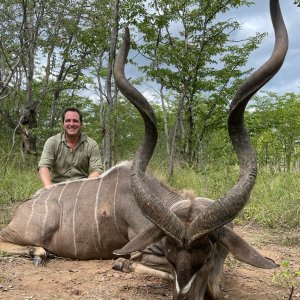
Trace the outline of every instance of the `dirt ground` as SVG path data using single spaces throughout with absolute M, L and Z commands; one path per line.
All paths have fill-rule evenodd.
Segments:
M 122 273 L 111 269 L 112 260 L 103 261 L 75 261 L 64 259 L 51 259 L 42 267 L 34 267 L 30 258 L 11 256 L 0 256 L 0 299 L 18 299 L 26 300 L 37 299 L 41 300 L 60 299 L 85 299 L 112 300 L 119 299 L 123 300 L 136 299 L 172 299 L 172 282 L 143 275 L 128 273 Z M 300 263 L 300 232 L 270 232 L 265 229 L 250 225 L 235 227 L 237 231 L 261 252 L 265 256 L 270 257 L 278 263 L 285 261 L 285 265 L 275 270 L 263 270 L 248 266 L 229 257 L 225 266 L 222 285 L 222 299 L 257 300 L 300 299 L 300 277 L 295 275 L 295 271 L 299 271 Z

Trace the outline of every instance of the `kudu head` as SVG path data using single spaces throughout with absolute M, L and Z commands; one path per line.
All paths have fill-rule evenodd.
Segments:
M 144 136 L 133 162 L 131 177 L 132 188 L 137 204 L 142 212 L 154 225 L 129 242 L 125 247 L 114 252 L 118 254 L 126 254 L 137 250 L 141 250 L 163 238 L 165 247 L 165 256 L 173 267 L 175 281 L 173 299 L 203 299 L 211 277 L 217 276 L 214 270 L 223 268 L 215 265 L 220 251 L 220 245 L 229 251 L 238 259 L 254 266 L 265 268 L 273 268 L 277 266 L 272 260 L 263 257 L 227 226 L 238 214 L 243 208 L 247 202 L 255 182 L 257 170 L 255 156 L 244 123 L 244 112 L 247 104 L 253 95 L 273 77 L 280 68 L 286 55 L 288 44 L 288 39 L 278 0 L 270 0 L 270 9 L 275 35 L 275 45 L 271 57 L 241 85 L 230 105 L 228 120 L 228 132 L 240 165 L 240 175 L 236 184 L 221 198 L 212 202 L 204 202 L 199 198 L 189 201 L 183 199 L 170 209 L 164 205 L 164 199 L 159 199 L 155 194 L 145 183 L 145 172 L 156 145 L 157 137 L 156 117 L 148 101 L 127 80 L 124 73 L 124 67 L 130 45 L 129 29 L 126 29 L 122 47 L 119 52 L 115 63 L 114 74 L 117 85 L 126 98 L 137 108 L 143 118 L 145 126 Z

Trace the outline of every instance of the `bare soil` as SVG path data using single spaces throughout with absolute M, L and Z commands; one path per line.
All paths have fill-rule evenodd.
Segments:
M 109 300 L 120 299 L 124 300 L 135 299 L 172 299 L 172 282 L 144 275 L 129 273 L 122 273 L 111 269 L 112 260 L 75 261 L 64 259 L 51 259 L 42 267 L 34 267 L 30 258 L 11 256 L 0 256 L 0 299 L 20 299 L 24 300 L 37 299 L 41 300 L 60 299 L 88 299 Z M 242 225 L 234 229 L 265 256 L 272 258 L 278 263 L 285 261 L 289 263 L 287 267 L 281 267 L 275 270 L 261 270 L 236 261 L 230 256 L 226 262 L 222 285 L 222 299 L 255 300 L 300 299 L 300 276 L 295 276 L 295 272 L 299 270 L 300 262 L 300 232 L 274 232 L 252 225 Z

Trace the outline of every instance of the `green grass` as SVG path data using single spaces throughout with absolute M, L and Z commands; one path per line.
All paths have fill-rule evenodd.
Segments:
M 29 198 L 36 191 L 41 188 L 41 184 L 39 180 L 38 175 L 36 168 L 36 164 L 35 160 L 29 157 L 25 158 L 14 157 L 10 157 L 9 161 L 5 158 L 0 158 L 0 229 L 6 225 L 11 218 L 11 215 L 15 207 L 21 202 Z
M 272 174 L 267 171 L 260 170 L 250 200 L 239 217 L 238 222 L 243 220 L 255 222 L 270 228 L 285 229 L 295 229 L 300 228 L 300 190 L 299 186 L 300 180 L 300 172 L 280 173 Z M 185 167 L 176 166 L 175 172 L 170 184 L 177 189 L 184 189 L 188 188 L 194 190 L 198 196 L 206 197 L 212 199 L 217 199 L 226 193 L 235 183 L 238 177 L 239 171 L 237 167 L 225 167 L 221 170 L 220 166 L 214 166 L 201 171 L 201 173 Z M 160 174 L 165 172 L 165 176 L 160 176 L 166 178 L 166 170 L 161 170 Z
M 297 278 L 300 278 L 300 270 L 299 266 L 297 270 L 293 270 L 290 262 L 291 261 L 285 260 L 281 262 L 281 268 L 277 270 L 274 271 L 272 277 L 272 283 L 281 284 L 279 285 L 289 287 L 291 288 L 296 286 L 297 284 Z
M 9 163 L 6 167 L 6 163 L 4 159 L 0 160 L 1 167 L 0 178 L 0 204 L 1 206 L 22 201 L 28 198 L 36 191 L 41 188 L 41 184 L 38 177 L 38 173 L 36 169 L 36 165 L 34 160 L 29 158 L 25 159 L 15 158 L 11 158 Z
M 246 219 L 255 221 L 273 228 L 300 228 L 300 190 L 299 186 L 300 180 L 300 174 L 295 172 L 291 173 L 283 173 L 271 174 L 265 171 L 261 171 L 259 175 L 254 189 L 252 195 L 252 202 L 245 208 L 243 215 Z

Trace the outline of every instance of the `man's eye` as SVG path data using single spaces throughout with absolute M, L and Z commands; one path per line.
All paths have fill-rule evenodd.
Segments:
M 64 121 L 67 123 L 71 123 L 69 122 L 78 123 L 79 123 L 79 120 L 72 120 L 68 119 Z

